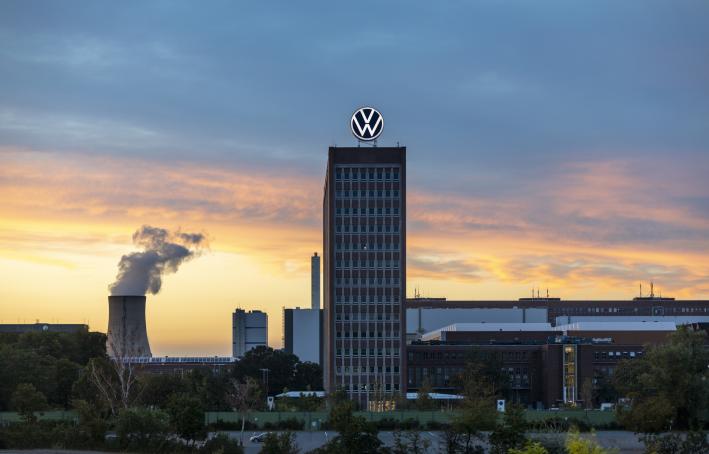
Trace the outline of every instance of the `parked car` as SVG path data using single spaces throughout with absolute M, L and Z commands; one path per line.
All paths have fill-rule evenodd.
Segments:
M 265 432 L 250 437 L 250 442 L 255 443 L 262 443 L 268 433 L 269 432 Z

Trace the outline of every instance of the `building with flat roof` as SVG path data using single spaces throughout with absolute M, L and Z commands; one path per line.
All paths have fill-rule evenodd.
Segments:
M 233 357 L 241 357 L 248 351 L 259 346 L 268 346 L 268 317 L 267 313 L 256 310 L 247 312 L 242 309 L 236 309 L 232 316 L 232 331 Z
M 322 364 L 323 360 L 323 311 L 320 307 L 320 258 L 316 251 L 311 258 L 311 308 L 283 308 L 283 333 L 284 351 L 294 354 L 302 361 L 307 361 Z
M 85 324 L 62 324 L 44 323 L 36 322 L 38 323 L 24 324 L 0 324 L 0 333 L 15 333 L 38 332 L 54 332 L 63 333 L 84 332 L 88 332 L 89 326 Z
M 425 333 L 456 323 L 535 323 L 546 322 L 554 325 L 564 325 L 576 322 L 670 322 L 680 325 L 700 323 L 709 323 L 709 300 L 678 300 L 677 299 L 654 297 L 639 297 L 628 300 L 563 300 L 559 298 L 542 297 L 538 298 L 521 298 L 517 300 L 448 300 L 444 298 L 412 298 L 406 300 L 407 338 L 414 341 Z
M 540 408 L 547 408 L 564 404 L 584 404 L 580 391 L 584 383 L 593 383 L 601 377 L 610 377 L 621 360 L 639 358 L 644 354 L 645 345 L 663 342 L 677 328 L 673 322 L 642 322 L 632 323 L 605 322 L 601 323 L 577 323 L 561 326 L 553 326 L 548 323 L 511 324 L 459 323 L 427 333 L 407 346 L 407 392 L 416 392 L 427 380 L 435 392 L 456 394 L 461 391 L 457 378 L 471 359 L 497 360 L 510 378 L 509 399 L 515 402 Z
M 395 395 L 402 394 L 405 383 L 405 316 L 402 306 L 405 299 L 406 279 L 406 147 L 330 147 L 329 151 L 323 203 L 324 317 L 324 382 L 326 392 L 344 389 L 351 398 L 376 408 L 392 408 Z

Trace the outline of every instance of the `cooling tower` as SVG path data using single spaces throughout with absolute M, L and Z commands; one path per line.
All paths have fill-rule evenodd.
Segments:
M 152 356 L 147 335 L 145 313 L 146 296 L 109 296 L 109 317 L 107 337 L 107 352 L 110 357 L 148 357 Z

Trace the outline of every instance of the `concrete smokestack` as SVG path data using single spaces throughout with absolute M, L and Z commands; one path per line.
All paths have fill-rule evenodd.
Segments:
M 320 310 L 320 258 L 316 251 L 311 258 L 311 308 L 314 310 Z
M 108 297 L 109 307 L 109 317 L 107 339 L 107 352 L 110 357 L 152 357 L 147 335 L 145 313 L 146 296 L 136 296 L 113 295 Z

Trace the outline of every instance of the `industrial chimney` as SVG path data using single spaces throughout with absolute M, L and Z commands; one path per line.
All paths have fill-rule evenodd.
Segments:
M 316 311 L 320 309 L 320 258 L 316 251 L 311 258 L 311 308 Z
M 107 339 L 107 350 L 109 357 L 152 357 L 147 335 L 145 313 L 146 296 L 135 296 L 113 295 L 108 297 L 109 307 L 109 317 Z

